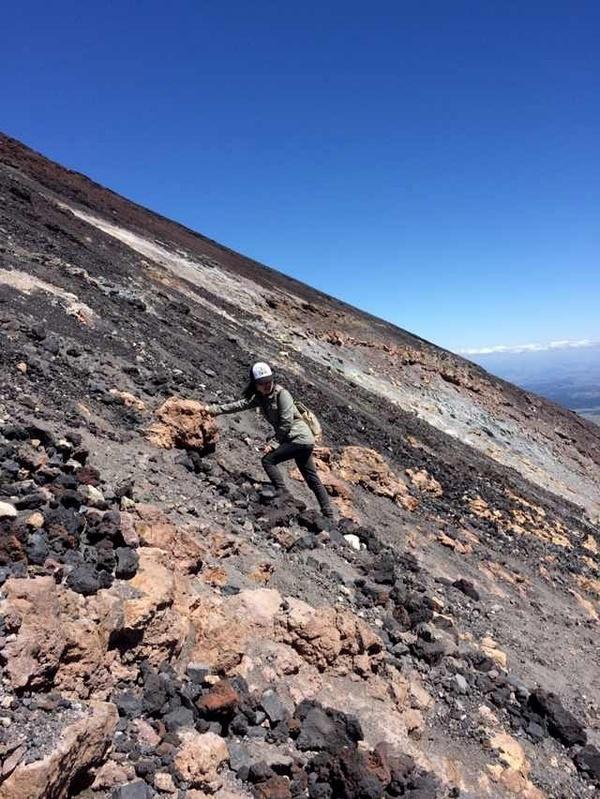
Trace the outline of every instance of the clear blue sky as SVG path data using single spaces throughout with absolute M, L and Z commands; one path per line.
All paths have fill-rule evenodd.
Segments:
M 160 1 L 69 2 L 4 3 L 0 57 L 0 128 L 53 158 L 134 199 L 262 261 L 450 348 L 600 337 L 600 4 L 591 1 L 425 0 L 386 2 L 247 2 Z

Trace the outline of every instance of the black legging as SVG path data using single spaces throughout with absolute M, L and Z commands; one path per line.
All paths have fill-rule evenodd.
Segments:
M 293 458 L 307 485 L 315 495 L 323 514 L 327 516 L 332 516 L 332 510 L 328 495 L 318 475 L 312 454 L 313 450 L 313 445 L 303 445 L 290 442 L 280 444 L 278 448 L 265 455 L 262 459 L 263 466 L 273 486 L 279 491 L 285 491 L 285 485 L 283 477 L 277 465 Z

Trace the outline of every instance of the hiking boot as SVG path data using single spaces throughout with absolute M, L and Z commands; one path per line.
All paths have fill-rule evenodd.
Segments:
M 261 504 L 270 504 L 274 503 L 279 506 L 294 502 L 294 498 L 290 491 L 284 488 L 280 489 L 276 489 L 273 487 L 269 487 L 259 492 L 259 497 Z
M 278 497 L 278 493 L 275 489 L 271 488 L 267 488 L 260 491 L 258 495 L 261 504 L 270 504 Z

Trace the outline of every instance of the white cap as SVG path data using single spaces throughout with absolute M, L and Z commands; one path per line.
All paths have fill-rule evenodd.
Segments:
M 260 381 L 272 378 L 273 374 L 271 368 L 267 363 L 262 362 L 258 362 L 253 365 L 251 370 L 252 376 L 255 381 Z

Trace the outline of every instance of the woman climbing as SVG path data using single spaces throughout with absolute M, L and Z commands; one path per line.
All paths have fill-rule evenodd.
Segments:
M 277 448 L 267 452 L 262 459 L 262 464 L 278 496 L 289 494 L 277 464 L 294 459 L 307 485 L 315 495 L 324 516 L 329 519 L 333 519 L 333 510 L 327 493 L 318 475 L 312 455 L 315 444 L 315 437 L 309 426 L 296 406 L 289 391 L 275 383 L 273 373 L 269 365 L 260 361 L 251 367 L 249 383 L 243 393 L 242 399 L 230 403 L 207 405 L 206 410 L 214 416 L 239 412 L 258 407 L 275 431 L 275 437 L 279 444 Z

